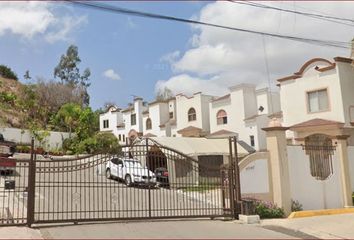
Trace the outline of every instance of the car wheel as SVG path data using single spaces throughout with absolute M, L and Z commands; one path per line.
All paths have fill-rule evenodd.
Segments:
M 126 175 L 125 178 L 125 182 L 126 186 L 130 187 L 132 184 L 132 180 L 130 175 Z
M 112 177 L 110 169 L 107 169 L 106 172 L 106 177 L 107 179 L 111 179 Z

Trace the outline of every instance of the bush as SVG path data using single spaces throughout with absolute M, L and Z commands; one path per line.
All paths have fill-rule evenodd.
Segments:
M 111 133 L 97 133 L 93 136 L 80 141 L 77 137 L 63 140 L 63 150 L 66 152 L 70 151 L 76 154 L 88 153 L 91 154 L 103 153 L 114 154 L 118 154 L 121 150 L 121 146 L 120 146 L 117 138 Z
M 283 209 L 279 207 L 278 207 L 274 204 L 269 202 L 257 201 L 255 203 L 255 213 L 260 216 L 261 219 L 270 218 L 283 218 L 285 214 Z
M 16 152 L 23 153 L 30 153 L 31 149 L 31 147 L 24 145 L 17 145 L 16 148 Z
M 303 209 L 303 208 L 302 204 L 298 203 L 300 202 L 296 200 L 292 200 L 291 210 L 292 212 L 297 211 L 302 211 Z
M 11 79 L 18 80 L 18 78 L 16 74 L 11 70 L 12 69 L 4 65 L 0 65 L 0 76 L 4 77 L 5 78 Z

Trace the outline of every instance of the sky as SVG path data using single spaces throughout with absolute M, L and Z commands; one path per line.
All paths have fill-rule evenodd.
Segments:
M 183 93 L 189 95 L 200 91 L 217 97 L 228 93 L 228 87 L 241 83 L 251 83 L 261 87 L 268 87 L 276 91 L 276 79 L 294 73 L 308 60 L 315 57 L 322 57 L 331 60 L 337 56 L 349 57 L 351 50 L 319 46 L 263 36 L 189 24 L 121 15 L 84 8 L 69 3 L 34 1 L 26 2 L 0 2 L 0 63 L 11 67 L 18 75 L 22 83 L 25 71 L 29 70 L 34 82 L 36 78 L 53 79 L 53 70 L 70 44 L 78 46 L 81 62 L 79 66 L 82 72 L 87 67 L 91 69 L 90 104 L 93 109 L 103 107 L 106 102 L 113 102 L 123 108 L 136 96 L 142 97 L 147 101 L 152 101 L 157 91 L 166 87 L 172 90 L 174 94 Z M 161 1 L 119 2 L 109 1 L 108 4 L 131 9 L 235 27 L 301 37 L 340 41 L 349 43 L 354 36 L 354 24 L 350 26 L 283 12 L 246 6 L 226 1 L 189 1 L 165 2 Z M 353 19 L 354 2 L 310 2 L 280 1 L 260 3 L 289 9 L 331 15 Z

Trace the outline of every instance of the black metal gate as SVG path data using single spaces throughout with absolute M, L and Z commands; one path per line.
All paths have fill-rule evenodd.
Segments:
M 235 165 L 231 164 L 226 176 L 222 166 L 211 166 L 205 165 L 192 158 L 174 150 L 146 140 L 145 144 L 129 146 L 123 146 L 121 154 L 117 155 L 95 155 L 72 159 L 37 160 L 34 154 L 30 160 L 17 160 L 16 173 L 5 178 L 9 180 L 15 180 L 16 184 L 13 191 L 4 189 L 0 193 L 7 193 L 7 202 L 3 200 L 2 215 L 0 215 L 1 224 L 5 225 L 14 224 L 25 224 L 29 225 L 39 223 L 101 221 L 127 219 L 143 219 L 219 217 L 236 217 L 238 212 L 237 207 L 239 202 L 236 183 L 238 177 L 235 171 Z

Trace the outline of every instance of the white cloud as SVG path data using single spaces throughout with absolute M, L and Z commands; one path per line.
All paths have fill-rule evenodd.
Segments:
M 104 70 L 103 75 L 104 77 L 114 80 L 120 80 L 121 78 L 118 73 L 116 73 L 113 69 L 109 69 L 105 71 Z
M 71 40 L 70 35 L 72 32 L 80 28 L 83 24 L 87 23 L 87 17 L 85 16 L 80 16 L 78 17 L 64 17 L 61 19 L 56 21 L 57 23 L 58 29 L 48 32 L 48 33 L 45 37 L 46 40 L 51 43 L 58 41 L 69 41 Z
M 54 4 L 40 1 L 12 2 L 0 2 L 0 36 L 10 33 L 18 35 L 27 39 L 31 39 L 35 36 L 39 35 L 44 37 L 45 40 L 52 42 L 62 40 L 66 41 L 70 39 L 69 34 L 80 26 L 86 22 L 86 17 L 80 16 L 59 16 L 54 9 Z
M 165 62 L 172 64 L 176 61 L 179 56 L 180 58 L 180 51 L 176 50 L 176 51 L 166 54 L 160 58 L 160 61 Z
M 265 50 L 263 46 L 263 39 L 266 46 L 266 55 L 269 67 L 270 77 L 272 81 L 272 88 L 275 88 L 275 80 L 280 77 L 289 75 L 298 70 L 304 62 L 314 57 L 323 57 L 331 60 L 336 56 L 348 56 L 350 50 L 318 46 L 286 40 L 267 37 L 246 33 L 220 29 L 211 27 L 194 25 L 192 29 L 194 33 L 190 38 L 190 48 L 181 53 L 180 57 L 174 59 L 171 63 L 172 67 L 179 75 L 157 83 L 156 87 L 167 85 L 173 90 L 195 92 L 203 90 L 207 93 L 219 92 L 226 92 L 228 86 L 244 82 L 262 84 L 266 83 L 268 78 L 265 65 Z M 354 28 L 320 20 L 292 14 L 246 6 L 223 1 L 217 1 L 204 6 L 198 15 L 192 17 L 200 21 L 253 30 L 327 40 L 350 41 L 354 36 Z M 315 11 L 324 12 L 330 15 L 351 18 L 354 7 L 354 3 L 350 2 L 296 2 L 296 10 L 311 12 Z M 281 4 L 277 2 L 262 2 L 262 4 L 273 5 L 285 8 L 294 9 L 294 4 L 287 3 Z M 301 9 L 301 7 L 307 8 L 307 10 Z

